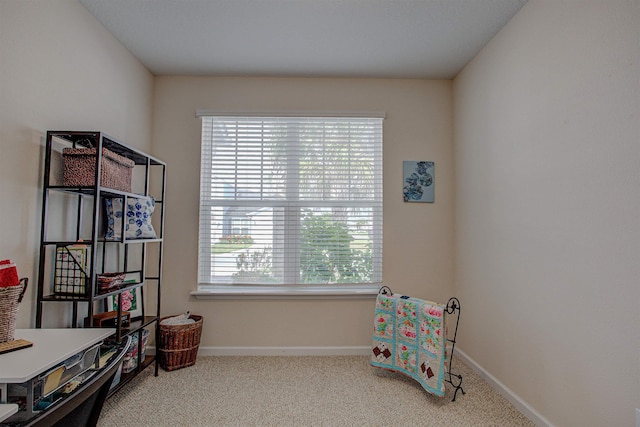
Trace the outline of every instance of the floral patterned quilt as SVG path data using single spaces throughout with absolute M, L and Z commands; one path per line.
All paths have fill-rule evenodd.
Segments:
M 425 390 L 441 398 L 445 393 L 444 383 L 446 366 L 446 305 L 397 294 L 392 295 L 380 293 L 377 298 L 375 312 L 371 365 L 406 374 L 420 383 Z

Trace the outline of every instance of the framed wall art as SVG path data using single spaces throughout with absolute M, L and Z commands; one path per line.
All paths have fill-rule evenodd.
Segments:
M 405 202 L 419 202 L 434 203 L 434 188 L 435 166 L 433 161 L 403 161 L 403 198 Z
M 137 287 L 132 289 L 122 292 L 122 311 L 128 311 L 130 314 L 131 320 L 139 319 L 144 315 L 143 304 L 141 292 L 141 287 Z M 116 294 L 106 298 L 106 311 L 114 311 L 118 309 L 118 295 Z

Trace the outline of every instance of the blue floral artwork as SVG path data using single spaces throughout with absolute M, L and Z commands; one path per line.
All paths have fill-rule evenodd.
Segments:
M 428 161 L 403 161 L 403 175 L 404 179 L 403 196 L 405 202 L 434 202 L 434 162 Z

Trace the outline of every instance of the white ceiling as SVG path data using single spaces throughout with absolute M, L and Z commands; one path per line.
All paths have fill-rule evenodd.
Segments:
M 363 77 L 451 79 L 463 68 L 524 4 L 527 0 L 79 0 L 82 4 L 144 64 L 156 75 Z

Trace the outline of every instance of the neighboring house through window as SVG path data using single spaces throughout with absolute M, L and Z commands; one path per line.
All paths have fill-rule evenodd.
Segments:
M 275 116 L 209 115 L 201 114 L 202 134 L 199 245 L 199 281 L 201 289 L 218 285 L 343 286 L 347 284 L 380 285 L 382 278 L 382 116 L 366 118 L 362 115 L 302 117 L 294 115 Z

